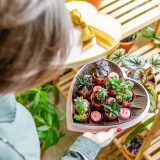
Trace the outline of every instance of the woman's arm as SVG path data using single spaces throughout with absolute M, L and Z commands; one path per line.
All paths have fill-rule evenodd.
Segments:
M 117 132 L 117 129 L 112 129 L 107 132 L 101 132 L 96 134 L 88 133 L 90 132 L 84 133 L 84 135 L 79 137 L 73 144 L 66 152 L 62 158 L 60 159 L 63 160 L 94 160 L 96 157 L 101 147 L 103 147 L 107 145 L 111 142 L 114 137 L 116 132 Z

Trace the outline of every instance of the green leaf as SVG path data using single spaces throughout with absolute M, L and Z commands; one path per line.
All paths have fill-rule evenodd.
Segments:
M 52 116 L 49 114 L 47 114 L 47 122 L 51 127 L 52 123 Z
M 54 129 L 50 129 L 46 137 L 45 142 L 45 151 L 47 149 L 54 144 L 56 144 L 58 142 L 59 138 L 57 133 Z
M 122 61 L 122 65 L 123 64 L 125 68 L 133 70 L 138 69 L 144 67 L 145 63 L 145 61 L 143 57 L 135 55 L 129 55 L 131 56 L 127 56 L 123 57 Z
M 37 134 L 38 132 L 38 136 L 40 139 L 44 139 L 45 138 L 47 134 L 44 132 L 38 131 Z
M 44 125 L 39 127 L 36 129 L 39 131 L 48 131 L 50 128 L 50 126 Z
M 44 124 L 45 124 L 45 120 L 41 117 L 37 115 L 36 114 L 35 119 Z
M 141 124 L 130 133 L 126 139 L 124 143 L 125 144 L 126 144 L 134 139 L 135 136 L 142 131 L 150 124 L 154 121 L 155 117 L 156 116 L 154 116 L 150 118 L 142 124 Z

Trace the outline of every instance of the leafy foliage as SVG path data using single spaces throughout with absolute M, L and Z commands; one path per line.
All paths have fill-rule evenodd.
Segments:
M 119 48 L 121 49 L 118 49 L 109 56 L 108 59 L 114 62 L 119 63 L 120 63 L 122 59 L 125 54 L 125 50 L 123 48 Z
M 150 63 L 155 71 L 156 71 L 160 72 L 160 54 L 156 54 L 152 55 L 151 57 L 149 57 L 147 61 L 149 62 L 147 63 Z
M 145 61 L 143 57 L 135 55 L 130 55 L 132 56 L 124 56 L 122 60 L 122 64 L 123 64 L 125 68 L 129 69 L 134 70 L 144 67 L 145 63 Z
M 22 104 L 26 106 L 32 115 L 34 119 L 36 126 L 38 135 L 41 141 L 44 142 L 45 148 L 46 149 L 51 146 L 57 143 L 62 136 L 64 136 L 64 133 L 60 126 L 59 116 L 57 114 L 56 108 L 52 101 L 50 97 L 53 97 L 55 90 L 54 86 L 51 84 L 45 84 L 45 85 L 34 88 L 26 91 L 18 95 L 17 96 L 17 101 Z
M 77 84 L 76 84 L 78 89 L 81 91 L 86 92 L 88 92 L 92 87 L 92 85 L 93 81 L 91 76 L 77 76 Z
M 146 34 L 144 33 L 142 33 L 143 37 L 146 38 L 153 40 L 156 44 L 160 44 L 160 36 L 156 35 L 154 29 L 153 28 L 148 26 L 148 27 L 145 28 L 146 32 Z
M 114 117 L 119 115 L 120 114 L 120 110 L 121 106 L 116 102 L 114 100 L 110 102 L 105 105 L 104 106 L 104 110 L 110 115 L 108 116 Z
M 86 103 L 85 99 L 82 97 L 76 97 L 78 98 L 74 99 L 75 103 L 75 107 L 79 112 L 83 113 L 87 111 L 88 109 L 88 105 Z

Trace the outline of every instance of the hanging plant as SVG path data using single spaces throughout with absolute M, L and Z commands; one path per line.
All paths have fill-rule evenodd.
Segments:
M 147 61 L 147 62 L 151 64 L 154 70 L 160 72 L 160 54 L 158 53 L 159 54 L 155 54 L 148 58 Z
M 126 56 L 122 58 L 122 63 L 124 67 L 130 70 L 134 70 L 144 67 L 145 63 L 145 61 L 143 57 L 135 55 L 130 55 L 132 56 Z
M 123 48 L 119 48 L 121 49 L 118 49 L 109 56 L 108 59 L 114 62 L 119 63 L 120 63 L 122 59 L 125 54 L 125 50 Z

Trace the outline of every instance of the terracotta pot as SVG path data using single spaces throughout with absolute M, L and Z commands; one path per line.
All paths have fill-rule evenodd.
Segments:
M 101 4 L 103 0 L 87 0 L 87 2 L 91 3 L 93 5 L 98 9 L 99 9 Z
M 106 112 L 105 111 L 104 116 L 105 118 L 110 121 L 116 120 L 118 117 L 119 116 L 113 116 L 115 117 L 108 116 L 110 115 Z
M 125 152 L 129 157 L 134 158 L 136 157 L 136 155 L 132 153 L 131 153 L 127 150 L 126 145 L 123 145 L 123 148 Z M 144 136 L 140 134 L 136 135 L 138 136 L 142 139 L 144 140 Z
M 89 90 L 91 91 L 86 92 L 78 91 L 80 90 L 77 91 L 79 95 L 83 97 L 85 99 L 89 97 L 90 96 L 93 89 L 93 87 Z
M 133 45 L 134 45 L 137 38 L 137 36 L 134 40 L 127 42 L 120 42 L 120 44 L 118 48 L 122 48 L 125 49 L 126 53 L 130 50 Z

